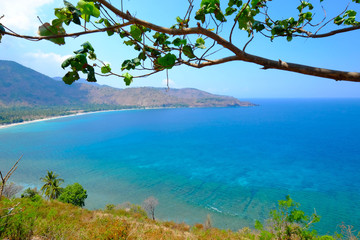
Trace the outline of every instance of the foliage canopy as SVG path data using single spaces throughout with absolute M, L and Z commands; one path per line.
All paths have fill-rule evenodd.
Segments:
M 360 26 L 356 10 L 359 6 L 360 0 L 349 0 L 349 5 L 333 16 L 327 16 L 325 8 L 332 5 L 331 1 L 317 0 L 297 1 L 295 8 L 297 13 L 285 18 L 274 15 L 272 11 L 274 0 L 229 0 L 220 2 L 220 0 L 187 0 L 188 7 L 184 16 L 174 16 L 174 23 L 167 26 L 160 26 L 136 17 L 130 12 L 123 8 L 122 0 L 118 5 L 108 0 L 79 0 L 76 5 L 64 0 L 64 6 L 55 9 L 55 19 L 50 22 L 46 22 L 39 27 L 39 37 L 19 35 L 0 23 L 0 38 L 5 35 L 32 40 L 41 40 L 46 39 L 56 44 L 61 45 L 65 44 L 65 38 L 100 32 L 105 32 L 110 37 L 120 37 L 124 45 L 131 48 L 136 52 L 135 57 L 130 57 L 124 61 L 119 69 L 124 73 L 116 73 L 113 67 L 98 58 L 93 47 L 89 42 L 85 42 L 79 50 L 74 51 L 74 55 L 63 62 L 62 68 L 69 70 L 63 78 L 65 83 L 70 84 L 79 79 L 79 72 L 85 73 L 89 82 L 97 81 L 95 75 L 108 76 L 113 75 L 123 78 L 126 85 L 130 85 L 135 77 L 143 77 L 181 65 L 197 68 L 201 68 L 233 61 L 251 62 L 260 65 L 264 69 L 276 69 L 333 79 L 360 82 L 360 73 L 334 70 L 291 63 L 281 60 L 274 60 L 251 54 L 246 51 L 248 45 L 252 43 L 254 38 L 264 37 L 272 41 L 278 38 L 286 38 L 288 42 L 296 38 L 305 38 L 320 39 L 359 30 Z M 73 24 L 81 26 L 84 31 L 71 33 L 67 32 L 65 28 Z M 246 32 L 247 39 L 240 39 L 240 35 L 236 32 Z M 217 52 L 224 49 L 226 53 L 217 58 Z M 137 72 L 144 69 L 145 73 L 134 76 L 132 72 Z M 324 14 L 323 20 L 319 20 L 316 14 Z

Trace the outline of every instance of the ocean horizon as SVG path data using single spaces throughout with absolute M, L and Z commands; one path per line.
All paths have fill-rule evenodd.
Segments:
M 301 204 L 300 208 L 310 215 L 315 211 L 322 218 L 314 227 L 322 234 L 333 234 L 343 222 L 360 230 L 360 173 L 360 150 L 359 146 L 360 126 L 360 99 L 250 99 L 257 107 L 149 109 L 141 110 L 102 112 L 37 122 L 0 129 L 0 170 L 7 169 L 24 153 L 18 168 L 10 180 L 28 187 L 41 187 L 40 177 L 45 176 L 47 170 L 55 171 L 65 181 L 64 186 L 78 181 L 89 192 L 85 207 L 91 209 L 104 208 L 106 204 L 120 204 L 124 202 L 139 204 L 150 195 L 160 200 L 155 213 L 157 219 L 184 222 L 191 224 L 204 222 L 208 213 L 212 216 L 214 226 L 236 230 L 245 227 L 254 227 L 255 220 L 265 221 L 269 216 L 269 211 L 275 208 L 278 201 L 288 195 Z

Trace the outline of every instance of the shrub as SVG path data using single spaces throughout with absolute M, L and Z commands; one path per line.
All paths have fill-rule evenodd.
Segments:
M 158 204 L 158 200 L 154 197 L 152 196 L 144 200 L 143 204 L 143 208 L 146 210 L 153 220 L 155 220 L 155 209 Z
M 205 221 L 204 225 L 204 229 L 206 230 L 212 228 L 212 220 L 210 214 L 208 214 Z
M 70 203 L 76 206 L 78 206 L 83 207 L 85 204 L 85 200 L 87 197 L 87 193 L 85 189 L 78 183 L 74 183 L 74 184 L 68 186 L 64 188 L 60 196 L 59 197 L 59 201 L 66 203 Z
M 41 202 L 33 202 L 27 199 L 22 199 L 20 202 L 17 198 L 16 201 L 8 200 L 4 200 L 1 202 L 0 221 L 0 239 L 3 239 L 5 237 L 11 239 L 30 239 L 33 234 L 37 211 L 41 205 Z
M 28 188 L 21 194 L 21 198 L 28 198 L 32 200 L 33 202 L 35 201 L 39 201 L 41 199 L 41 195 L 40 197 L 39 193 L 36 188 L 30 189 L 32 188 Z
M 22 190 L 23 187 L 12 182 L 8 183 L 6 183 L 3 189 L 2 195 L 6 197 L 7 198 L 11 198 L 13 197 Z
M 113 204 L 108 204 L 105 206 L 105 210 L 110 211 L 114 209 L 115 209 L 115 205 Z
M 270 211 L 270 216 L 269 223 L 267 227 L 269 231 L 267 231 L 259 221 L 256 221 L 255 226 L 256 229 L 261 231 L 260 239 L 273 239 L 275 238 L 281 240 L 297 238 L 304 239 L 312 239 L 317 235 L 315 230 L 310 229 L 313 223 L 319 222 L 320 218 L 315 212 L 311 217 L 308 216 L 302 211 L 298 209 L 300 204 L 293 201 L 288 194 L 285 200 L 278 200 L 278 208 Z

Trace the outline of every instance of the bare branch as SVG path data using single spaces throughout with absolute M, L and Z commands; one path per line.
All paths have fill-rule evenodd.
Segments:
M 314 34 L 309 36 L 309 37 L 314 38 L 322 38 L 332 36 L 337 34 L 342 33 L 348 32 L 360 29 L 360 25 L 355 26 L 351 27 L 335 30 L 327 33 L 321 34 Z
M 1 181 L 0 192 L 0 200 L 1 200 L 5 186 L 7 181 L 10 177 L 15 171 L 17 169 L 17 165 L 23 156 L 23 154 L 15 163 L 12 167 L 7 173 L 4 178 L 3 175 L 0 170 Z

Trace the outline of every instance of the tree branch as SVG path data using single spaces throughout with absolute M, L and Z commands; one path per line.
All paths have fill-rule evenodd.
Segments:
M 128 21 L 126 23 L 105 28 L 69 34 L 49 36 L 36 37 L 19 35 L 15 33 L 1 32 L 1 34 L 5 34 L 21 38 L 32 40 L 38 40 L 51 39 L 65 37 L 76 37 L 82 35 L 112 30 L 135 24 L 163 33 L 174 36 L 201 35 L 208 37 L 218 44 L 227 49 L 235 55 L 216 60 L 205 60 L 206 62 L 195 64 L 180 59 L 179 63 L 198 68 L 219 64 L 232 61 L 242 61 L 254 63 L 262 66 L 262 69 L 275 69 L 299 73 L 307 75 L 322 77 L 337 80 L 343 80 L 356 82 L 360 82 L 360 72 L 350 72 L 327 69 L 286 62 L 281 60 L 277 61 L 246 53 L 231 42 L 226 40 L 214 32 L 202 27 L 198 23 L 197 27 L 176 29 L 163 27 L 134 17 L 128 12 L 126 13 L 118 9 L 106 0 L 95 0 L 104 6 L 116 15 L 124 20 Z M 319 38 L 331 36 L 337 34 L 360 29 L 360 25 L 357 26 L 341 29 L 322 34 L 314 34 L 307 32 L 303 32 L 311 38 Z
M 172 35 L 179 35 L 202 34 L 212 39 L 227 49 L 234 53 L 236 57 L 223 58 L 223 60 L 217 60 L 201 64 L 197 64 L 191 65 L 189 62 L 187 65 L 195 67 L 201 67 L 223 63 L 222 61 L 228 62 L 230 61 L 239 60 L 247 62 L 251 62 L 263 66 L 263 69 L 275 69 L 301 73 L 307 75 L 322 77 L 337 80 L 343 80 L 356 82 L 360 82 L 360 72 L 350 72 L 327 69 L 292 63 L 288 63 L 280 60 L 276 61 L 245 53 L 233 44 L 215 33 L 203 28 L 199 24 L 196 28 L 173 29 L 168 28 L 156 25 L 134 17 L 129 14 L 131 13 L 124 13 L 105 0 L 96 0 L 105 6 L 115 14 L 127 20 L 131 23 L 138 24 L 156 31 Z M 359 29 L 360 25 L 356 27 L 348 28 L 346 29 L 333 31 L 327 34 L 333 35 L 342 32 L 344 32 Z M 186 62 L 184 60 L 182 63 L 186 64 Z M 323 34 L 317 36 L 322 37 Z
M 127 22 L 129 23 L 126 23 L 109 27 L 105 28 L 98 29 L 94 30 L 90 30 L 82 32 L 79 32 L 67 34 L 58 35 L 46 36 L 39 36 L 39 37 L 23 35 L 18 34 L 9 32 L 1 32 L 1 34 L 8 35 L 12 36 L 29 40 L 33 40 L 36 41 L 53 39 L 57 38 L 68 37 L 76 37 L 87 34 L 91 34 L 101 32 L 118 29 L 132 24 L 133 23 Z
M 0 200 L 1 200 L 5 185 L 7 181 L 10 177 L 15 171 L 17 169 L 17 165 L 23 156 L 23 154 L 15 163 L 7 173 L 4 178 L 1 172 L 0 170 L 0 174 L 1 178 L 0 195 Z
M 348 32 L 360 29 L 360 25 L 356 25 L 358 26 L 349 27 L 345 28 L 332 31 L 327 33 L 321 34 L 312 34 L 308 37 L 315 38 L 322 38 L 332 36 L 337 34 L 342 33 Z

